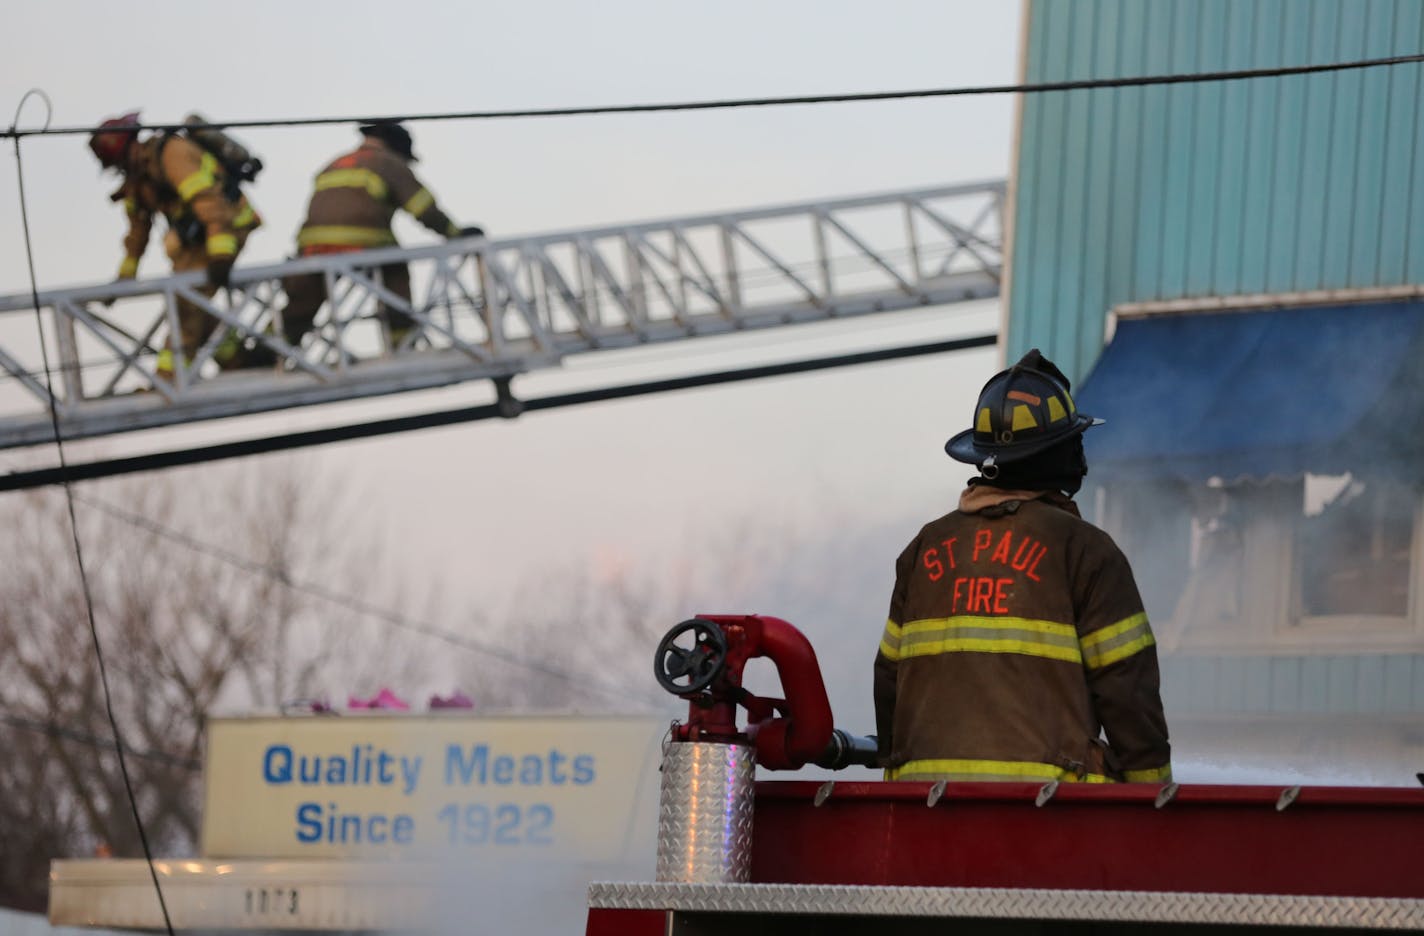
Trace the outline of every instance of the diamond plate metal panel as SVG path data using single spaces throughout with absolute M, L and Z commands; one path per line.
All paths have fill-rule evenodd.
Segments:
M 755 766 L 755 749 L 745 745 L 698 743 L 674 743 L 667 746 L 662 764 L 656 876 L 658 881 L 709 884 L 748 881 L 750 876 Z
M 589 886 L 589 907 L 683 911 L 805 915 L 912 916 L 993 919 L 1027 919 L 1118 922 L 1337 927 L 1407 930 L 1424 928 L 1424 901 L 1414 899 L 1122 891 L 747 884 L 595 883 Z

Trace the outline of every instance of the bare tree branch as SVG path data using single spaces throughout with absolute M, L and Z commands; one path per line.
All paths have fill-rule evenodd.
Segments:
M 338 494 L 294 463 L 258 470 L 189 472 L 153 480 L 131 480 L 85 490 L 79 516 L 96 604 L 96 619 L 114 683 L 114 704 L 126 745 L 133 750 L 166 752 L 182 762 L 201 755 L 204 720 L 220 706 L 232 710 L 274 709 L 292 696 L 327 696 L 350 687 L 374 672 L 419 673 L 429 649 L 406 640 L 375 643 L 375 628 L 282 584 L 295 579 L 316 580 L 356 597 L 382 587 L 366 561 L 370 553 L 352 550 L 353 527 L 330 508 Z M 0 522 L 9 532 L 0 542 L 0 703 L 10 715 L 71 730 L 70 738 L 0 724 L 0 824 L 7 836 L 0 854 L 0 905 L 42 906 L 51 858 L 94 854 L 137 855 L 138 843 L 111 752 L 79 739 L 110 737 L 59 497 L 53 492 L 30 492 L 0 500 Z M 195 772 L 157 759 L 139 757 L 130 764 L 150 840 L 170 854 L 190 854 L 198 836 L 200 792 Z M 162 526 L 215 542 L 275 571 L 259 575 L 160 536 L 95 506 L 113 502 Z

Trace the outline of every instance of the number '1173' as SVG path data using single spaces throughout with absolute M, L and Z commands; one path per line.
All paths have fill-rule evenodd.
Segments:
M 535 804 L 522 807 L 515 804 L 488 805 L 476 803 L 472 804 L 448 804 L 437 813 L 437 819 L 445 825 L 449 845 L 530 845 L 539 846 L 553 844 L 551 829 L 554 816 L 552 807 L 546 804 Z

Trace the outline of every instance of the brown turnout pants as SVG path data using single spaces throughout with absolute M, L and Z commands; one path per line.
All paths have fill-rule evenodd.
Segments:
M 282 281 L 289 301 L 282 313 L 285 340 L 291 345 L 298 346 L 305 334 L 311 330 L 320 307 L 328 299 L 324 275 L 320 272 L 288 276 Z M 410 275 L 406 264 L 398 262 L 379 266 L 380 280 L 385 289 L 407 302 L 411 301 Z M 377 314 L 386 328 L 393 348 L 415 324 L 414 320 L 404 312 L 380 302 Z
M 220 324 L 219 320 L 191 302 L 180 298 L 177 305 L 179 329 L 178 341 L 170 334 L 165 345 L 170 353 L 181 350 L 185 360 L 191 360 L 198 350 Z M 175 231 L 170 230 L 165 237 L 165 249 L 171 261 L 174 273 L 206 270 L 209 260 L 205 244 L 183 245 Z M 235 362 L 236 352 L 240 344 L 240 336 L 231 335 L 214 351 L 214 359 L 220 367 L 226 368 Z M 251 228 L 233 232 L 237 240 L 237 252 L 235 256 L 240 254 Z M 204 282 L 197 287 L 197 291 L 210 298 L 216 294 L 216 288 Z

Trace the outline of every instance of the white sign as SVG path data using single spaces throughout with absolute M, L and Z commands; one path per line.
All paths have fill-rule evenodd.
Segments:
M 356 715 L 213 719 L 208 726 L 202 849 L 207 857 L 262 858 L 422 856 L 453 851 L 520 858 L 555 857 L 592 861 L 623 860 L 638 820 L 639 801 L 656 800 L 658 752 L 663 723 L 654 718 L 568 716 L 480 718 L 450 712 L 419 716 L 375 713 Z

